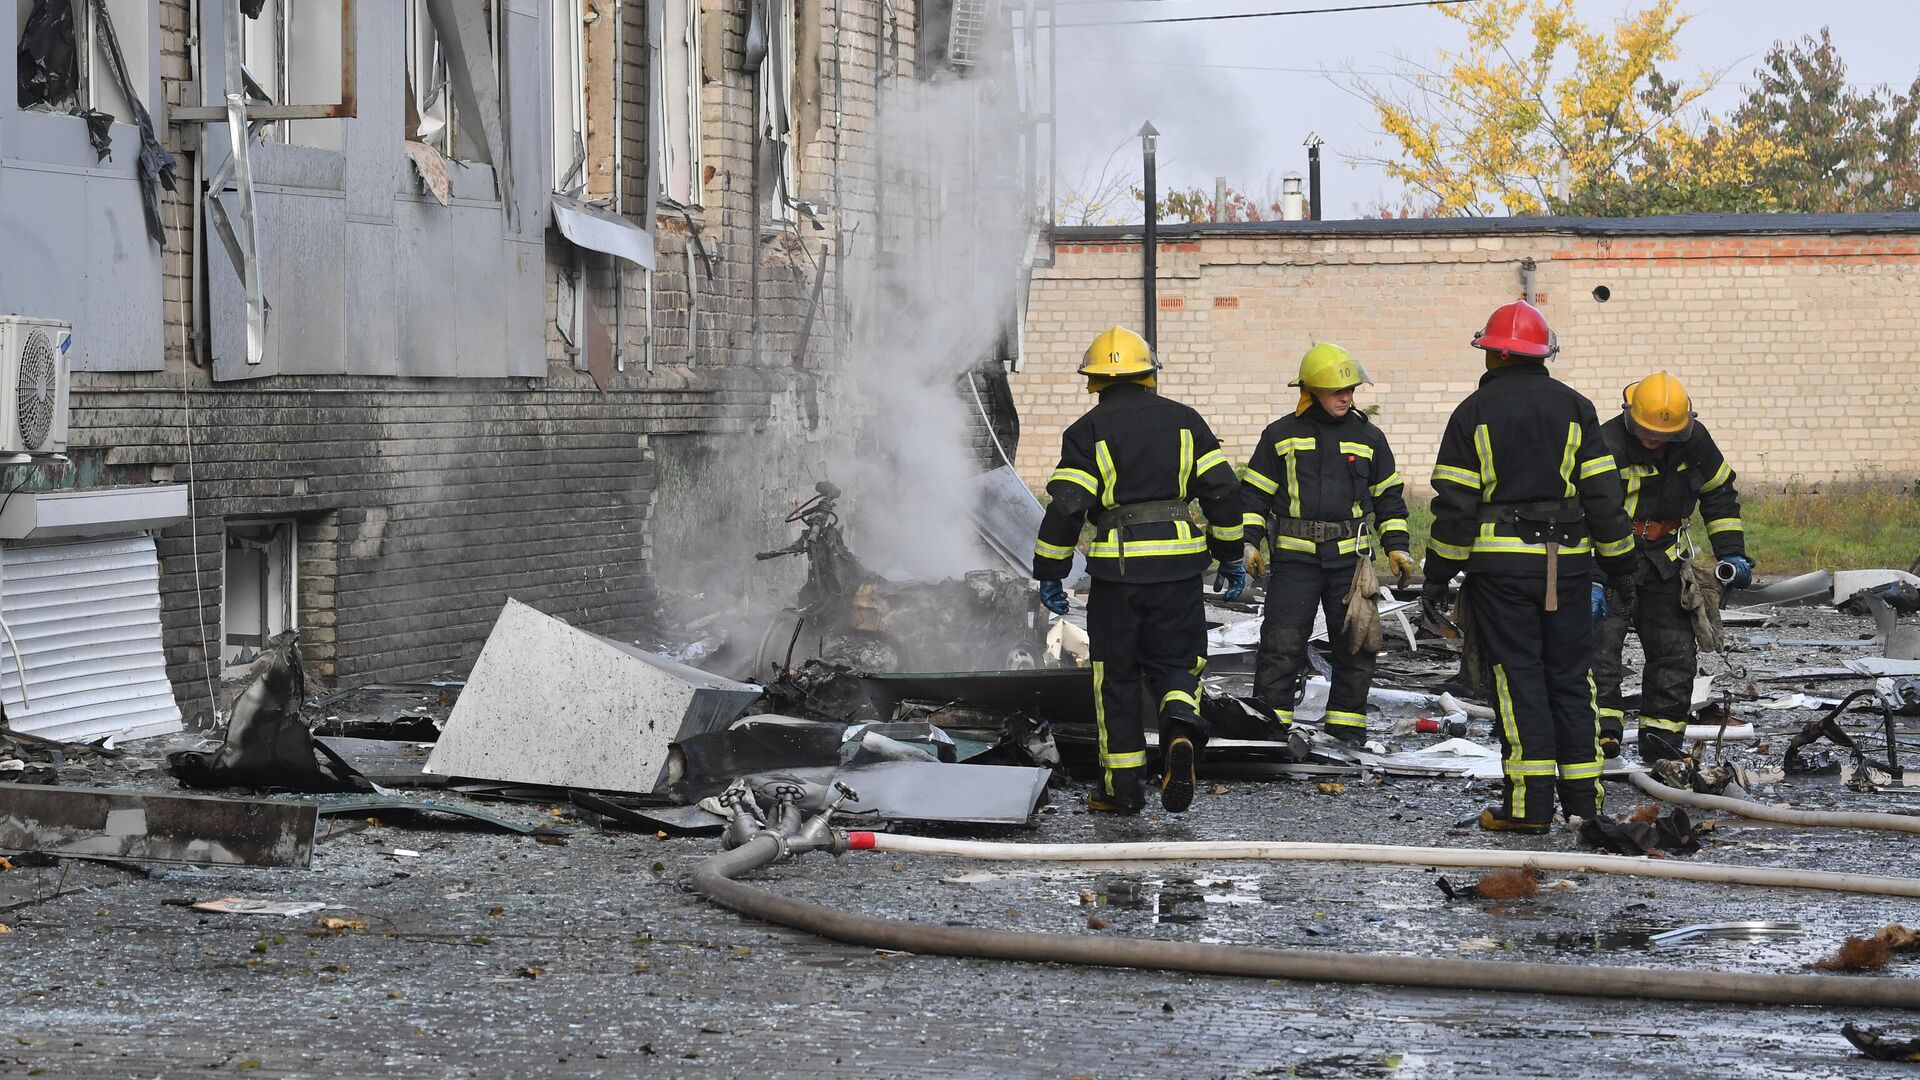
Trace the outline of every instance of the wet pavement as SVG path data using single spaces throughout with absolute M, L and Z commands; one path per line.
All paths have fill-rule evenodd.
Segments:
M 1839 1035 L 1845 1021 L 1920 1031 L 1919 1013 L 1582 999 L 1299 983 L 910 956 L 844 946 L 736 916 L 693 896 L 684 882 L 719 842 L 581 829 L 560 846 L 460 823 L 324 819 L 311 871 L 116 868 L 81 862 L 1 871 L 0 1075 L 490 1076 L 557 1075 L 1392 1077 L 1550 1075 L 1913 1076 L 1916 1066 L 1868 1062 Z M 853 910 L 938 924 L 1333 950 L 1392 959 L 1408 955 L 1802 974 L 1849 935 L 1920 920 L 1920 901 L 1549 872 L 1536 899 L 1450 902 L 1436 878 L 1469 884 L 1475 872 L 1332 863 L 1027 865 L 858 852 L 839 859 L 817 854 L 752 876 L 777 892 Z M 1114 821 L 1077 810 L 1083 787 L 1057 791 L 1034 829 L 943 834 L 1040 841 L 1273 839 L 1574 850 L 1570 833 L 1503 841 L 1463 826 L 1490 797 L 1490 785 L 1451 780 L 1351 782 L 1335 795 L 1310 782 L 1224 779 L 1205 787 L 1193 813 Z M 1714 814 L 1697 861 L 1914 874 L 1920 836 L 1768 827 Z M 1828 776 L 1780 780 L 1758 794 L 1809 808 L 1920 809 L 1920 792 L 1858 795 Z M 1656 947 L 1651 935 L 1689 924 L 1749 919 L 1796 922 L 1801 934 Z M 1742 709 L 1764 736 L 1728 753 L 1748 765 L 1778 764 L 1787 734 L 1817 712 Z M 287 918 L 197 913 L 180 902 L 234 896 L 327 902 L 320 914 Z M 1835 663 L 1804 650 L 1735 654 L 1755 669 Z M 1796 637 L 1856 632 L 1862 621 L 1794 612 Z M 526 822 L 563 820 L 542 806 L 488 802 L 486 808 Z M 1629 785 L 1609 784 L 1609 812 L 1624 816 L 1642 801 Z M 1920 1005 L 1920 955 L 1908 954 L 1884 973 L 1910 981 Z M 1760 683 L 1831 694 L 1860 682 Z M 114 781 L 162 789 L 164 777 Z

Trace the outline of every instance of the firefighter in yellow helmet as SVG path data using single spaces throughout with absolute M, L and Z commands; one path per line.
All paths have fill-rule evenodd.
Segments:
M 1059 464 L 1047 483 L 1049 501 L 1037 537 L 1033 568 L 1045 606 L 1060 616 L 1069 610 L 1064 585 L 1084 523 L 1090 519 L 1096 529 L 1086 563 L 1092 583 L 1086 611 L 1094 685 L 1100 781 L 1087 803 L 1094 811 L 1133 814 L 1143 808 L 1146 755 L 1143 691 L 1157 704 L 1162 765 L 1161 803 L 1168 811 L 1184 811 L 1191 803 L 1205 730 L 1199 712 L 1199 687 L 1207 650 L 1202 578 L 1210 563 L 1217 558 L 1236 598 L 1245 585 L 1236 477 L 1214 435 L 1196 410 L 1157 393 L 1158 361 L 1144 338 L 1115 326 L 1096 337 L 1078 370 L 1100 401 L 1065 430 Z M 1195 525 L 1188 504 L 1197 498 L 1210 526 Z
M 1692 622 L 1682 603 L 1691 545 L 1686 535 L 1696 507 L 1700 510 L 1719 581 L 1741 589 L 1751 584 L 1754 563 L 1746 554 L 1735 475 L 1704 425 L 1697 422 L 1688 393 L 1678 378 L 1661 370 L 1625 388 L 1620 413 L 1601 426 L 1601 433 L 1620 470 L 1635 542 L 1634 588 L 1630 599 L 1593 586 L 1592 606 L 1597 621 L 1595 675 L 1603 751 L 1610 757 L 1619 755 L 1624 721 L 1621 690 L 1623 645 L 1629 627 L 1638 633 L 1645 656 L 1639 717 L 1639 753 L 1647 765 L 1684 756 L 1682 741 L 1690 710 L 1698 647 Z
M 1413 573 L 1403 481 L 1385 435 L 1354 403 L 1354 390 L 1371 381 L 1359 361 L 1340 345 L 1319 342 L 1306 351 L 1292 385 L 1301 389 L 1295 409 L 1266 426 L 1241 477 L 1242 519 L 1249 549 L 1270 538 L 1272 554 L 1253 691 L 1258 704 L 1281 724 L 1290 726 L 1308 666 L 1307 650 L 1317 606 L 1326 613 L 1333 671 L 1324 724 L 1325 732 L 1355 746 L 1365 742 L 1367 699 L 1378 652 L 1352 640 L 1347 623 L 1348 596 L 1365 560 L 1384 550 L 1391 568 L 1404 578 Z

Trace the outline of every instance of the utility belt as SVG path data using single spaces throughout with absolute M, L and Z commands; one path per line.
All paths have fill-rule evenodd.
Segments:
M 1161 522 L 1190 521 L 1188 503 L 1183 500 L 1155 500 L 1118 506 L 1102 511 L 1092 519 L 1100 535 L 1112 530 L 1117 549 L 1116 566 L 1119 573 L 1124 577 L 1125 545 L 1124 526 Z
M 1683 519 L 1648 519 L 1636 518 L 1631 521 L 1633 535 L 1637 538 L 1649 542 L 1656 542 L 1676 534 L 1684 524 Z
M 1352 519 L 1341 521 L 1318 520 L 1286 517 L 1272 518 L 1270 531 L 1274 534 L 1312 541 L 1317 543 L 1341 540 L 1359 536 L 1365 519 Z
M 1544 611 L 1558 611 L 1558 559 L 1560 546 L 1578 543 L 1585 528 L 1585 511 L 1578 498 L 1481 504 L 1478 516 L 1479 522 L 1506 525 L 1512 528 L 1519 539 L 1529 544 L 1543 544 L 1546 552 L 1546 571 Z

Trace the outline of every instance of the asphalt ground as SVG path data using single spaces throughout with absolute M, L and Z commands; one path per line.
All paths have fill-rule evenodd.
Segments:
M 560 846 L 472 825 L 388 816 L 377 824 L 326 818 L 311 870 L 123 868 L 73 861 L 0 873 L 0 1074 L 62 1076 L 634 1076 L 1591 1076 L 1913 1076 L 1915 1066 L 1869 1062 L 1839 1034 L 1847 1021 L 1920 1033 L 1920 1013 L 1658 1002 L 1318 984 L 917 956 L 841 945 L 737 916 L 692 894 L 686 879 L 718 841 L 579 829 Z M 1319 949 L 1376 957 L 1421 956 L 1804 974 L 1844 939 L 1896 922 L 1920 926 L 1920 901 L 1549 872 L 1537 898 L 1497 902 L 1448 900 L 1427 868 L 1328 864 L 1016 865 L 862 853 L 809 856 L 750 876 L 779 893 L 864 912 L 937 924 Z M 1273 839 L 1576 850 L 1568 830 L 1530 839 L 1495 838 L 1463 825 L 1491 798 L 1491 786 L 1454 780 L 1381 780 L 1324 791 L 1313 781 L 1232 778 L 1209 781 L 1191 813 L 1115 820 L 1082 811 L 1083 785 L 1056 790 L 1034 828 L 959 834 L 1024 841 Z M 1920 843 L 1913 835 L 1772 827 L 1712 814 L 1699 861 L 1913 875 Z M 1832 775 L 1784 778 L 1758 794 L 1809 808 L 1920 809 L 1920 793 L 1855 794 Z M 1792 921 L 1797 935 L 1656 948 L 1650 935 L 1690 924 L 1747 919 Z M 1736 653 L 1762 688 L 1836 690 L 1859 682 L 1764 682 L 1770 674 L 1862 652 L 1797 648 Z M 317 916 L 208 915 L 178 902 L 227 896 L 326 902 Z M 1764 738 L 1730 753 L 1751 767 L 1778 763 L 1787 733 L 1816 713 L 1748 710 Z M 1754 633 L 1856 634 L 1861 621 L 1811 612 L 1807 625 Z M 528 822 L 568 820 L 539 805 L 487 803 L 487 809 Z M 1625 815 L 1641 802 L 1633 788 L 1610 784 L 1608 811 Z M 1920 955 L 1908 954 L 1882 973 L 1920 986 Z M 120 783 L 163 791 L 170 783 L 146 773 Z

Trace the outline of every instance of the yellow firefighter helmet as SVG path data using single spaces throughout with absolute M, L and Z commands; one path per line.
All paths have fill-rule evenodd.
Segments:
M 1696 414 L 1691 411 L 1690 399 L 1682 383 L 1675 376 L 1661 370 L 1629 386 L 1623 391 L 1623 407 L 1626 425 L 1633 434 L 1644 438 L 1665 441 L 1685 440 L 1691 434 Z
M 1134 378 L 1155 373 L 1160 365 L 1151 348 L 1142 336 L 1120 326 L 1114 326 L 1097 336 L 1087 350 L 1078 373 L 1091 378 L 1107 379 Z
M 1301 359 L 1298 377 L 1287 384 L 1310 391 L 1331 392 L 1372 383 L 1363 366 L 1345 348 L 1332 343 L 1321 342 L 1310 347 Z

